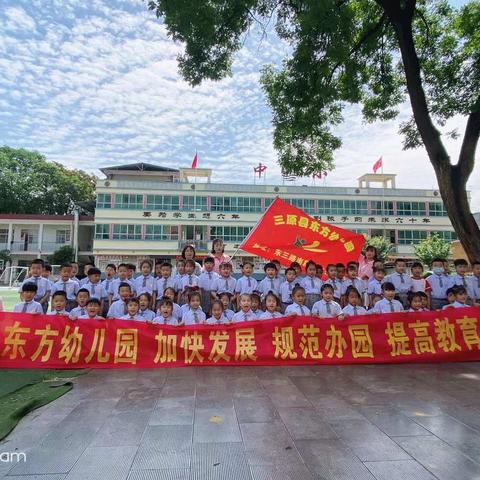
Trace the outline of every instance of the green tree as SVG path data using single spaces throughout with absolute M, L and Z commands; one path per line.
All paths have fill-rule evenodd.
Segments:
M 414 250 L 416 255 L 420 260 L 426 267 L 431 267 L 433 259 L 437 257 L 447 259 L 450 255 L 450 243 L 440 238 L 438 234 L 435 233 L 422 240 L 419 244 L 414 246 Z
M 11 263 L 11 258 L 10 251 L 8 250 L 1 250 L 0 253 L 0 263 L 2 263 L 4 268 L 5 267 L 7 266 L 7 263 Z
M 74 261 L 75 253 L 74 249 L 71 246 L 65 245 L 56 250 L 53 254 L 48 257 L 48 262 L 52 265 L 60 265 L 64 263 L 69 263 Z
M 365 243 L 364 250 L 369 246 L 375 247 L 377 251 L 377 257 L 379 261 L 385 262 L 389 257 L 394 247 L 390 240 L 383 236 L 378 236 L 370 237 L 365 234 L 365 239 L 366 239 Z
M 170 35 L 185 45 L 185 52 L 178 57 L 181 74 L 194 86 L 205 79 L 218 80 L 231 73 L 232 57 L 242 46 L 245 35 L 253 23 L 260 23 L 265 28 L 273 17 L 278 35 L 289 44 L 291 53 L 284 61 L 281 69 L 266 67 L 263 73 L 262 83 L 273 112 L 274 142 L 283 172 L 301 175 L 309 175 L 333 168 L 333 152 L 341 146 L 341 140 L 334 132 L 343 119 L 342 112 L 346 105 L 360 104 L 364 119 L 368 122 L 393 119 L 399 114 L 399 105 L 409 98 L 412 111 L 412 118 L 399 126 L 404 138 L 404 148 L 424 147 L 435 171 L 442 197 L 452 223 L 470 259 L 480 258 L 480 231 L 471 213 L 465 185 L 474 167 L 475 154 L 480 130 L 480 1 L 472 0 L 460 9 L 453 8 L 443 0 L 149 0 L 147 6 L 163 19 Z M 453 164 L 441 136 L 458 136 L 456 132 L 443 132 L 447 120 L 458 115 L 466 117 L 466 125 L 457 164 Z
M 15 149 L 5 146 L 0 148 L 0 213 L 38 214 L 67 214 L 73 211 L 75 203 L 83 201 L 89 201 L 95 199 L 95 183 L 96 177 L 81 170 L 70 170 L 55 162 L 47 162 L 44 156 L 37 152 L 21 149 Z

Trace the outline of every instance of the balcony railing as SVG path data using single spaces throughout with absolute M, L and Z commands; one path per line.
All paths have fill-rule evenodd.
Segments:
M 40 247 L 38 242 L 12 242 L 10 249 L 13 252 L 53 252 L 64 246 L 70 246 L 70 243 L 43 242 Z M 2 249 L 0 245 L 0 250 Z

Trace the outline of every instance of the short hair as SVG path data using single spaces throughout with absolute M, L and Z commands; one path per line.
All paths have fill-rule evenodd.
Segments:
M 467 292 L 466 288 L 464 286 L 460 285 L 461 286 L 457 286 L 455 290 L 455 295 L 464 294 L 468 293 Z
M 140 297 L 145 296 L 147 297 L 149 303 L 150 303 L 152 299 L 152 295 L 148 292 L 144 292 L 139 295 L 138 294 L 138 299 L 140 299 Z
M 320 264 L 316 264 L 316 268 L 317 270 L 321 270 L 323 273 L 323 269 L 324 269 L 322 265 Z
M 343 268 L 343 269 L 347 268 L 345 266 L 345 264 L 341 263 L 337 263 L 336 266 L 337 270 L 339 268 Z
M 90 295 L 90 293 L 88 289 L 85 288 L 81 288 L 77 291 L 76 296 L 77 296 L 81 293 L 88 293 L 86 294 Z
M 144 264 L 148 264 L 148 266 L 149 266 L 151 270 L 152 268 L 152 262 L 150 260 L 146 259 L 145 259 L 140 262 L 140 268 L 142 268 Z
M 278 271 L 277 265 L 275 263 L 271 262 L 267 262 L 264 266 L 264 270 L 266 273 L 266 270 L 270 268 L 275 270 Z
M 401 262 L 406 263 L 406 260 L 403 258 L 397 258 L 396 260 L 395 258 L 394 264 L 396 265 Z
M 436 257 L 432 260 L 431 264 L 433 265 L 433 263 L 440 262 L 444 264 L 445 262 L 446 264 L 446 260 L 445 258 L 437 257 Z
M 222 297 L 227 296 L 229 300 L 232 298 L 232 294 L 229 292 L 223 292 L 219 294 L 219 298 L 221 299 Z
M 197 290 L 193 291 L 189 291 L 187 295 L 188 300 L 189 304 L 193 298 L 197 298 L 200 300 L 201 300 L 201 296 L 199 291 Z
M 203 261 L 203 265 L 208 264 L 206 263 L 210 264 L 214 264 L 215 263 L 215 259 L 213 257 L 209 256 L 205 257 Z
M 252 293 L 250 296 L 253 302 L 253 300 L 256 300 L 259 304 L 261 303 L 261 299 L 260 295 L 259 295 L 256 293 Z
M 49 264 L 45 264 L 43 268 L 44 268 L 45 271 L 52 272 L 53 270 L 52 266 Z
M 131 263 L 127 263 L 126 266 L 127 264 L 127 269 L 131 270 L 136 271 L 136 265 Z
M 185 260 L 182 258 L 178 259 L 177 259 L 176 263 L 177 267 L 179 265 L 185 265 Z
M 374 267 L 373 269 L 373 273 L 380 272 L 386 273 L 386 272 L 385 268 L 381 267 Z
M 193 252 L 193 258 L 197 257 L 196 256 L 196 252 L 195 249 L 192 245 L 187 245 L 182 249 L 181 256 L 184 260 L 185 258 L 185 254 L 186 250 L 191 249 Z
M 297 267 L 301 269 L 301 267 L 300 263 L 299 263 L 295 261 L 296 262 L 292 262 L 290 265 L 290 268 L 294 268 Z
M 289 272 L 294 272 L 292 273 L 296 274 L 296 272 L 294 268 L 292 267 L 288 267 L 287 269 L 286 267 L 285 274 L 287 274 Z
M 166 287 L 164 291 L 163 294 L 164 292 L 164 296 L 165 298 L 165 293 L 169 290 L 173 292 L 174 295 L 175 293 L 175 289 L 172 287 L 167 287 L 167 289 Z
M 456 295 L 456 290 L 457 290 L 455 286 L 451 287 L 449 287 L 446 291 L 447 298 L 450 295 Z
M 333 293 L 334 291 L 334 290 L 333 286 L 327 283 L 326 283 L 322 285 L 321 290 L 322 293 L 326 290 L 328 289 L 332 291 Z
M 422 298 L 428 299 L 428 295 L 424 292 L 422 291 L 418 291 L 420 292 L 415 292 L 418 293 Z
M 222 313 L 224 309 L 223 304 L 220 300 L 216 299 L 211 302 L 211 311 L 215 305 L 220 307 L 222 311 Z
M 232 262 L 222 262 L 219 267 L 220 268 L 228 268 L 232 269 L 233 267 L 231 263 Z
M 23 283 L 22 288 L 22 292 L 36 292 L 38 291 L 38 287 L 35 283 L 29 282 L 25 282 L 27 283 Z
M 38 258 L 33 260 L 32 261 L 30 265 L 35 265 L 33 264 L 41 265 L 43 268 L 45 265 L 45 263 L 43 259 Z
M 317 265 L 314 261 L 310 260 L 306 263 L 305 267 L 306 269 L 306 270 L 311 266 L 313 265 L 315 268 L 316 269 L 317 269 Z
M 281 306 L 281 301 L 279 297 L 275 294 L 273 292 L 269 292 L 265 297 L 265 303 L 268 298 L 274 298 L 276 302 L 276 306 L 279 307 Z
M 249 298 L 247 299 L 251 300 L 251 295 L 247 293 L 242 293 L 239 298 L 241 300 L 243 298 Z
M 125 263 L 120 263 L 117 268 L 120 269 L 120 268 L 124 268 L 128 269 L 128 265 Z
M 253 262 L 249 261 L 245 261 L 247 262 L 243 262 L 241 266 L 243 270 L 244 267 L 248 265 L 252 267 L 253 269 L 254 267 L 254 266 Z
M 170 306 L 173 310 L 173 301 L 170 299 L 166 297 L 162 297 L 159 304 L 159 308 L 166 305 L 166 306 Z
M 161 263 L 160 262 L 161 267 L 167 267 L 171 269 L 173 268 L 172 264 L 170 262 L 166 261 L 165 261 Z
M 96 306 L 101 306 L 101 303 L 99 299 L 95 298 L 91 298 L 86 302 L 86 306 L 93 304 L 98 305 Z
M 65 268 L 72 268 L 72 267 L 71 263 L 63 263 L 62 265 L 61 263 L 60 270 L 61 270 Z
M 116 272 L 116 268 L 115 264 L 111 263 L 110 263 L 108 264 L 107 264 L 105 268 L 111 268 L 115 270 Z
M 411 269 L 416 268 L 421 268 L 423 272 L 424 269 L 423 264 L 421 262 L 417 261 L 416 261 L 412 263 Z
M 464 259 L 458 259 L 454 260 L 454 265 L 455 267 L 460 266 L 468 266 L 468 262 Z
M 134 297 L 130 297 L 126 302 L 127 305 L 131 303 L 135 303 L 135 304 L 139 305 L 139 302 L 138 298 Z
M 88 272 L 87 276 L 96 275 L 101 275 L 101 272 L 99 268 L 93 267 Z
M 301 286 L 298 285 L 294 287 L 291 294 L 293 297 L 297 292 L 302 291 L 305 293 L 305 289 Z
M 194 260 L 190 259 L 185 261 L 185 266 L 192 266 L 194 269 L 196 266 L 196 262 Z
M 357 270 L 359 266 L 359 263 L 355 261 L 351 261 L 347 263 L 347 269 L 349 270 L 353 268 L 351 267 L 355 267 Z
M 60 296 L 67 300 L 67 296 L 65 291 L 61 290 L 57 290 L 57 291 L 53 293 L 52 298 L 52 300 L 57 297 Z
M 358 289 L 352 286 L 350 286 L 346 288 L 345 296 L 348 298 L 351 293 L 353 293 L 359 298 L 361 298 L 361 295 Z
M 418 298 L 422 299 L 422 295 L 420 294 L 423 292 L 409 292 L 408 297 L 407 295 L 408 301 L 411 304 L 414 298 Z
M 337 268 L 337 265 L 335 264 L 330 263 L 326 265 L 326 269 L 327 271 L 331 268 Z
M 124 287 L 128 287 L 131 292 L 132 289 L 130 284 L 126 282 L 120 282 L 119 287 L 118 285 L 118 290 L 120 290 L 120 288 Z
M 391 282 L 385 282 L 381 287 L 382 291 L 395 291 L 395 287 L 393 283 Z
M 480 265 L 480 260 L 475 260 L 471 262 L 472 268 L 477 265 Z

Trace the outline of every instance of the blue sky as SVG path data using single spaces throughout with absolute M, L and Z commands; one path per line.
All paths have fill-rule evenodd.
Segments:
M 175 58 L 182 48 L 168 39 L 164 27 L 140 0 L 3 0 L 0 15 L 0 144 L 35 149 L 46 155 L 48 159 L 98 174 L 98 167 L 143 161 L 172 167 L 189 166 L 196 148 L 199 153 L 199 166 L 214 168 L 214 181 L 252 182 L 254 166 L 261 162 L 268 166 L 267 183 L 280 182 L 280 173 L 272 143 L 271 116 L 258 82 L 260 68 L 266 63 L 278 63 L 285 54 L 285 46 L 272 34 L 262 40 L 259 30 L 252 30 L 243 49 L 235 58 L 234 75 L 220 82 L 207 82 L 193 89 L 180 79 Z M 385 173 L 397 173 L 397 187 L 437 188 L 433 171 L 423 150 L 405 152 L 401 151 L 401 137 L 397 134 L 399 121 L 409 117 L 409 108 L 406 104 L 397 121 L 363 125 L 358 108 L 349 108 L 345 113 L 345 122 L 338 132 L 343 137 L 343 146 L 336 156 L 336 169 L 327 176 L 326 185 L 355 185 L 357 176 L 370 171 L 377 157 L 383 156 Z M 480 169 L 477 165 L 470 182 L 473 210 L 480 210 Z M 446 142 L 454 159 L 460 147 L 460 140 Z M 463 129 L 465 120 L 456 117 L 446 127 Z M 298 179 L 296 184 L 312 184 L 310 179 Z

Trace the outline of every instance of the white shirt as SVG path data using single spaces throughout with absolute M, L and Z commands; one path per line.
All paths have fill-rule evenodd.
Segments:
M 166 288 L 173 288 L 176 292 L 176 287 L 174 277 L 170 276 L 166 278 L 162 277 L 157 277 L 156 280 L 156 288 L 159 299 L 160 298 L 164 296 L 164 292 Z
M 110 287 L 112 284 L 116 279 L 113 277 L 109 279 L 108 278 L 104 279 L 101 283 L 107 293 L 110 293 Z
M 188 304 L 182 304 L 184 305 L 180 306 L 180 316 L 183 317 L 183 314 L 187 312 L 190 308 L 190 305 Z M 201 308 L 201 304 L 198 308 L 199 310 L 203 311 L 202 306 Z
M 80 288 L 77 282 L 73 281 L 74 280 L 69 279 L 65 282 L 61 279 L 54 283 L 51 292 L 51 296 L 57 291 L 65 291 L 67 296 L 68 300 L 74 301 L 76 297 L 76 294 Z
M 120 298 L 118 290 L 121 283 L 126 283 L 130 285 L 132 293 L 132 295 L 135 295 L 136 291 L 135 292 L 135 287 L 133 282 L 127 279 L 125 280 L 121 280 L 118 278 L 114 278 L 110 284 L 110 288 L 108 292 L 111 295 L 113 295 L 112 300 L 114 301 L 119 299 Z
M 84 284 L 83 288 L 87 289 L 89 291 L 90 297 L 91 298 L 96 298 L 100 300 L 108 298 L 108 294 L 105 290 L 100 281 L 96 284 L 92 284 L 91 282 L 88 282 Z
M 238 279 L 236 283 L 235 292 L 241 294 L 251 294 L 255 291 L 257 290 L 258 284 L 257 280 L 256 279 L 252 277 L 242 276 L 242 277 Z
M 225 293 L 225 292 L 229 293 L 233 295 L 235 292 L 236 282 L 235 278 L 230 276 L 226 278 L 219 276 L 212 284 L 212 291 L 217 292 L 217 294 Z
M 198 286 L 204 291 L 211 291 L 215 278 L 216 280 L 219 276 L 217 273 L 212 271 L 213 272 L 203 272 L 199 275 L 198 280 Z
M 143 293 L 148 293 L 151 295 L 157 290 L 157 286 L 156 279 L 151 275 L 144 276 L 143 274 L 134 279 L 134 284 L 137 297 Z
M 316 302 L 312 307 L 312 314 L 317 315 L 323 318 L 335 318 L 342 314 L 342 310 L 340 306 L 337 302 L 333 301 L 328 302 L 323 299 Z
M 260 292 L 261 296 L 264 297 L 271 291 L 278 296 L 280 290 L 281 280 L 277 278 L 270 278 L 266 276 L 257 284 L 257 291 Z
M 282 318 L 284 315 L 277 311 L 272 312 L 266 311 L 259 317 L 259 319 L 264 320 L 268 320 L 276 318 Z
M 409 274 L 396 272 L 386 276 L 383 283 L 390 282 L 394 285 L 397 293 L 402 293 L 402 294 L 410 292 L 413 286 L 412 280 Z
M 301 315 L 306 316 L 310 315 L 310 310 L 305 306 L 300 306 L 300 305 L 296 303 L 292 303 L 292 304 L 287 306 L 286 310 L 284 315 L 287 316 L 293 314 Z
M 28 313 L 39 313 L 43 314 L 43 309 L 41 304 L 33 300 L 32 301 L 26 302 L 23 301 L 19 303 L 14 306 L 13 312 Z M 26 304 L 26 308 L 24 312 L 24 307 Z
M 91 319 L 104 320 L 103 316 L 97 315 L 94 317 L 89 317 L 88 314 L 84 314 L 86 315 L 82 315 L 77 318 L 79 320 Z
M 225 317 L 226 317 L 229 322 L 231 322 L 235 312 L 234 311 L 230 309 L 225 309 L 223 313 Z
M 186 325 L 195 325 L 204 323 L 206 319 L 206 316 L 204 312 L 199 308 L 195 311 L 190 308 L 185 312 L 182 317 L 182 322 Z
M 347 278 L 342 281 L 342 295 L 345 295 L 347 290 L 349 286 L 352 286 L 358 290 L 361 296 L 365 293 L 367 287 L 365 281 L 361 279 L 357 278 L 353 279 L 349 278 Z
M 354 316 L 362 315 L 366 315 L 367 311 L 364 307 L 360 306 L 354 306 L 350 304 L 348 304 L 342 310 L 345 315 Z
M 462 276 L 458 274 L 454 274 L 450 276 L 452 284 L 452 286 L 463 286 L 466 288 L 468 288 L 468 280 L 467 282 L 468 277 L 466 276 Z
M 467 289 L 469 297 L 477 301 L 480 301 L 480 276 L 471 275 L 473 276 L 468 277 L 468 289 Z
M 451 304 L 451 307 L 456 308 L 470 308 L 470 306 L 465 304 L 463 304 L 457 301 L 456 301 Z
M 50 292 L 51 286 L 51 282 L 47 279 L 40 276 L 36 277 L 32 276 L 25 279 L 19 289 L 21 293 L 23 285 L 29 283 L 33 283 L 37 285 L 37 291 L 35 294 L 34 300 L 38 300 L 42 298 L 47 292 Z
M 416 279 L 412 277 L 411 279 L 412 281 L 412 292 L 425 292 L 426 286 L 426 279 L 422 278 L 420 279 Z
M 48 312 L 45 314 L 51 316 L 60 315 L 69 316 L 69 313 L 65 310 L 58 310 L 60 311 L 55 310 L 53 311 Z
M 153 319 L 153 323 L 157 324 L 174 325 L 178 325 L 178 320 L 177 318 L 173 316 L 169 316 L 169 317 L 165 319 L 164 317 L 160 315 L 161 316 L 157 316 Z
M 303 279 L 301 284 L 304 289 L 306 294 L 320 294 L 320 291 L 323 284 L 322 280 L 315 276 L 312 277 L 308 275 L 303 278 Z
M 155 314 L 152 310 L 148 309 L 144 310 L 139 309 L 139 310 L 137 315 L 146 321 L 151 321 L 155 318 Z
M 383 299 L 378 301 L 370 312 L 375 313 L 387 313 L 400 312 L 404 311 L 403 305 L 398 301 L 394 299 L 390 301 L 384 297 Z
M 332 286 L 334 290 L 334 297 L 336 298 L 340 298 L 342 294 L 342 281 L 335 279 L 327 278 L 324 283 Z
M 179 290 L 183 291 L 188 287 L 194 287 L 198 286 L 199 281 L 199 277 L 194 274 L 187 274 L 183 275 L 178 284 L 179 286 Z
M 300 286 L 300 281 L 296 279 L 295 278 L 292 282 L 284 281 L 280 286 L 279 293 L 281 298 L 281 302 L 290 304 L 292 301 L 291 295 L 292 291 L 295 286 Z
M 121 318 L 125 313 L 126 304 L 123 300 L 119 299 L 119 300 L 114 301 L 111 305 L 108 311 L 107 316 L 109 318 Z
M 257 316 L 255 314 L 252 310 L 245 312 L 242 310 L 238 312 L 237 312 L 233 315 L 232 322 L 236 322 L 253 321 L 257 320 Z
M 230 323 L 230 321 L 225 315 L 223 311 L 221 318 L 220 316 L 220 319 L 216 319 L 215 317 L 211 317 L 206 320 L 206 324 L 213 325 L 221 324 Z
M 385 281 L 386 280 L 380 281 L 378 280 L 373 277 L 368 281 L 367 292 L 370 295 L 376 294 L 378 295 L 382 295 L 382 285 Z
M 137 314 L 133 316 L 129 315 L 130 314 L 125 314 L 118 318 L 121 320 L 125 320 L 138 321 L 143 322 L 147 320 L 143 318 Z
M 87 315 L 86 306 L 85 307 L 77 306 L 71 310 L 69 315 L 70 317 L 70 319 L 74 320 L 80 317 L 81 316 Z
M 426 278 L 428 285 L 427 290 L 429 290 L 432 298 L 439 299 L 446 299 L 447 297 L 446 290 L 452 286 L 452 282 L 451 277 L 446 274 L 439 275 L 433 274 Z

